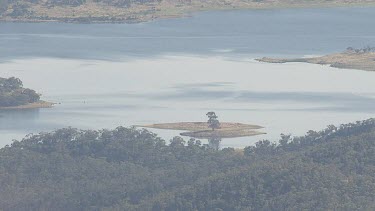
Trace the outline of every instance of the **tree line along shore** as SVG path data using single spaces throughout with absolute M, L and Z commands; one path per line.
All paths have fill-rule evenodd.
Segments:
M 13 109 L 20 109 L 43 108 L 49 108 L 55 104 L 53 103 L 40 100 L 41 95 L 34 90 L 28 88 L 24 88 L 22 82 L 19 78 L 11 77 L 9 78 L 0 78 L 0 110 Z

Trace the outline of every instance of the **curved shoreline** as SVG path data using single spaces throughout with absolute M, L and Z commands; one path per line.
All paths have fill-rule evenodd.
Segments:
M 264 57 L 259 59 L 255 59 L 256 61 L 270 63 L 277 63 L 279 64 L 296 62 L 303 63 L 317 64 L 324 65 L 328 65 L 331 67 L 342 69 L 353 69 L 367 71 L 375 71 L 375 52 L 363 53 L 357 53 L 350 51 L 345 51 L 345 52 L 327 55 L 318 57 L 304 58 L 289 58 L 291 59 L 283 58 L 274 58 Z
M 89 4 L 84 4 L 77 7 L 61 6 L 54 6 L 63 14 L 55 15 L 49 13 L 47 9 L 40 5 L 32 5 L 31 10 L 36 16 L 21 17 L 0 16 L 0 22 L 40 23 L 50 22 L 69 23 L 83 24 L 98 23 L 126 24 L 147 22 L 155 20 L 164 19 L 178 18 L 190 16 L 192 13 L 212 11 L 237 10 L 254 10 L 275 9 L 322 8 L 365 7 L 375 7 L 375 0 L 372 2 L 358 2 L 353 0 L 351 1 L 325 3 L 324 1 L 295 3 L 296 2 L 258 3 L 254 2 L 250 3 L 242 1 L 234 1 L 227 4 L 223 4 L 219 1 L 214 1 L 213 4 L 208 4 L 204 2 L 196 2 L 192 4 L 178 5 L 180 4 L 164 4 L 138 5 L 124 9 L 120 9 L 114 6 Z M 100 12 L 102 16 L 92 16 L 90 10 L 96 10 Z M 81 16 L 76 15 L 81 12 Z
M 198 131 L 203 130 L 209 130 L 210 128 L 208 127 L 206 122 L 179 122 L 175 123 L 163 123 L 147 125 L 135 125 L 138 127 L 152 128 L 159 129 L 180 130 Z M 264 128 L 264 127 L 257 125 L 239 123 L 227 122 L 222 122 L 221 124 L 220 122 L 221 128 L 222 129 L 231 129 L 235 128 L 240 129 L 260 129 Z
M 0 107 L 0 110 L 17 110 L 30 109 L 47 108 L 52 108 L 56 103 L 49 102 L 43 101 L 38 101 L 40 102 L 31 103 L 24 105 L 17 106 L 5 107 Z
M 268 133 L 251 130 L 217 130 L 213 131 L 211 130 L 208 130 L 204 131 L 198 131 L 186 132 L 180 133 L 181 136 L 185 136 L 195 138 L 199 138 L 208 139 L 213 137 L 224 138 L 234 138 L 245 137 L 261 135 L 267 134 Z
M 196 138 L 210 138 L 214 137 L 223 138 L 231 138 L 251 136 L 266 134 L 265 132 L 257 131 L 258 130 L 264 128 L 264 127 L 257 125 L 246 124 L 240 123 L 224 122 L 220 123 L 221 127 L 215 130 L 211 130 L 208 126 L 206 122 L 180 122 L 176 123 L 166 123 L 147 125 L 139 125 L 135 127 L 139 127 L 161 129 L 173 130 L 188 131 L 180 133 L 181 136 L 186 136 Z

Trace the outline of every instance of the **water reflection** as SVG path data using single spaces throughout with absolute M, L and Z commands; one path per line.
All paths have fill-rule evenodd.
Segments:
M 209 148 L 210 148 L 217 151 L 218 150 L 220 149 L 220 145 L 222 140 L 222 138 L 217 136 L 213 136 L 208 139 L 208 144 Z
M 0 129 L 3 130 L 10 130 L 22 128 L 28 128 L 36 122 L 38 121 L 40 114 L 40 109 L 22 109 L 20 110 L 0 110 Z M 13 123 L 17 122 L 17 124 Z

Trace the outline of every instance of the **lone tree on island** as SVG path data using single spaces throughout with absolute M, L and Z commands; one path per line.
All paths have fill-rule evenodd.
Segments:
M 217 120 L 218 116 L 214 113 L 216 112 L 209 112 L 206 114 L 209 119 L 208 118 L 207 124 L 208 122 L 208 127 L 212 129 L 214 131 L 215 129 L 219 129 L 220 127 L 220 123 L 218 119 Z

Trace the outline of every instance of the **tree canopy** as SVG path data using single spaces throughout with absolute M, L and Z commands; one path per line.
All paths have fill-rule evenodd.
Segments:
M 220 123 L 218 119 L 218 117 L 215 113 L 215 112 L 210 111 L 212 112 L 208 112 L 206 115 L 208 118 L 208 122 L 207 120 L 208 126 L 208 127 L 212 129 L 212 130 L 219 129 L 220 127 Z
M 30 135 L 21 141 L 14 141 L 12 145 L 0 149 L 0 207 L 4 210 L 268 210 L 375 210 L 375 119 L 344 125 L 339 127 L 331 126 L 321 131 L 309 131 L 304 137 L 292 137 L 283 134 L 279 144 L 266 140 L 259 141 L 253 146 L 246 147 L 243 152 L 230 148 L 215 151 L 198 140 L 192 139 L 186 142 L 180 137 L 173 138 L 169 144 L 150 131 L 131 128 L 119 127 L 113 130 L 79 130 L 71 128 L 60 129 L 53 132 Z
M 35 92 L 34 90 L 26 88 L 23 88 L 23 84 L 21 80 L 17 78 L 13 77 L 9 78 L 0 78 L 0 107 L 6 107 L 23 105 L 36 102 L 40 100 L 40 95 Z

